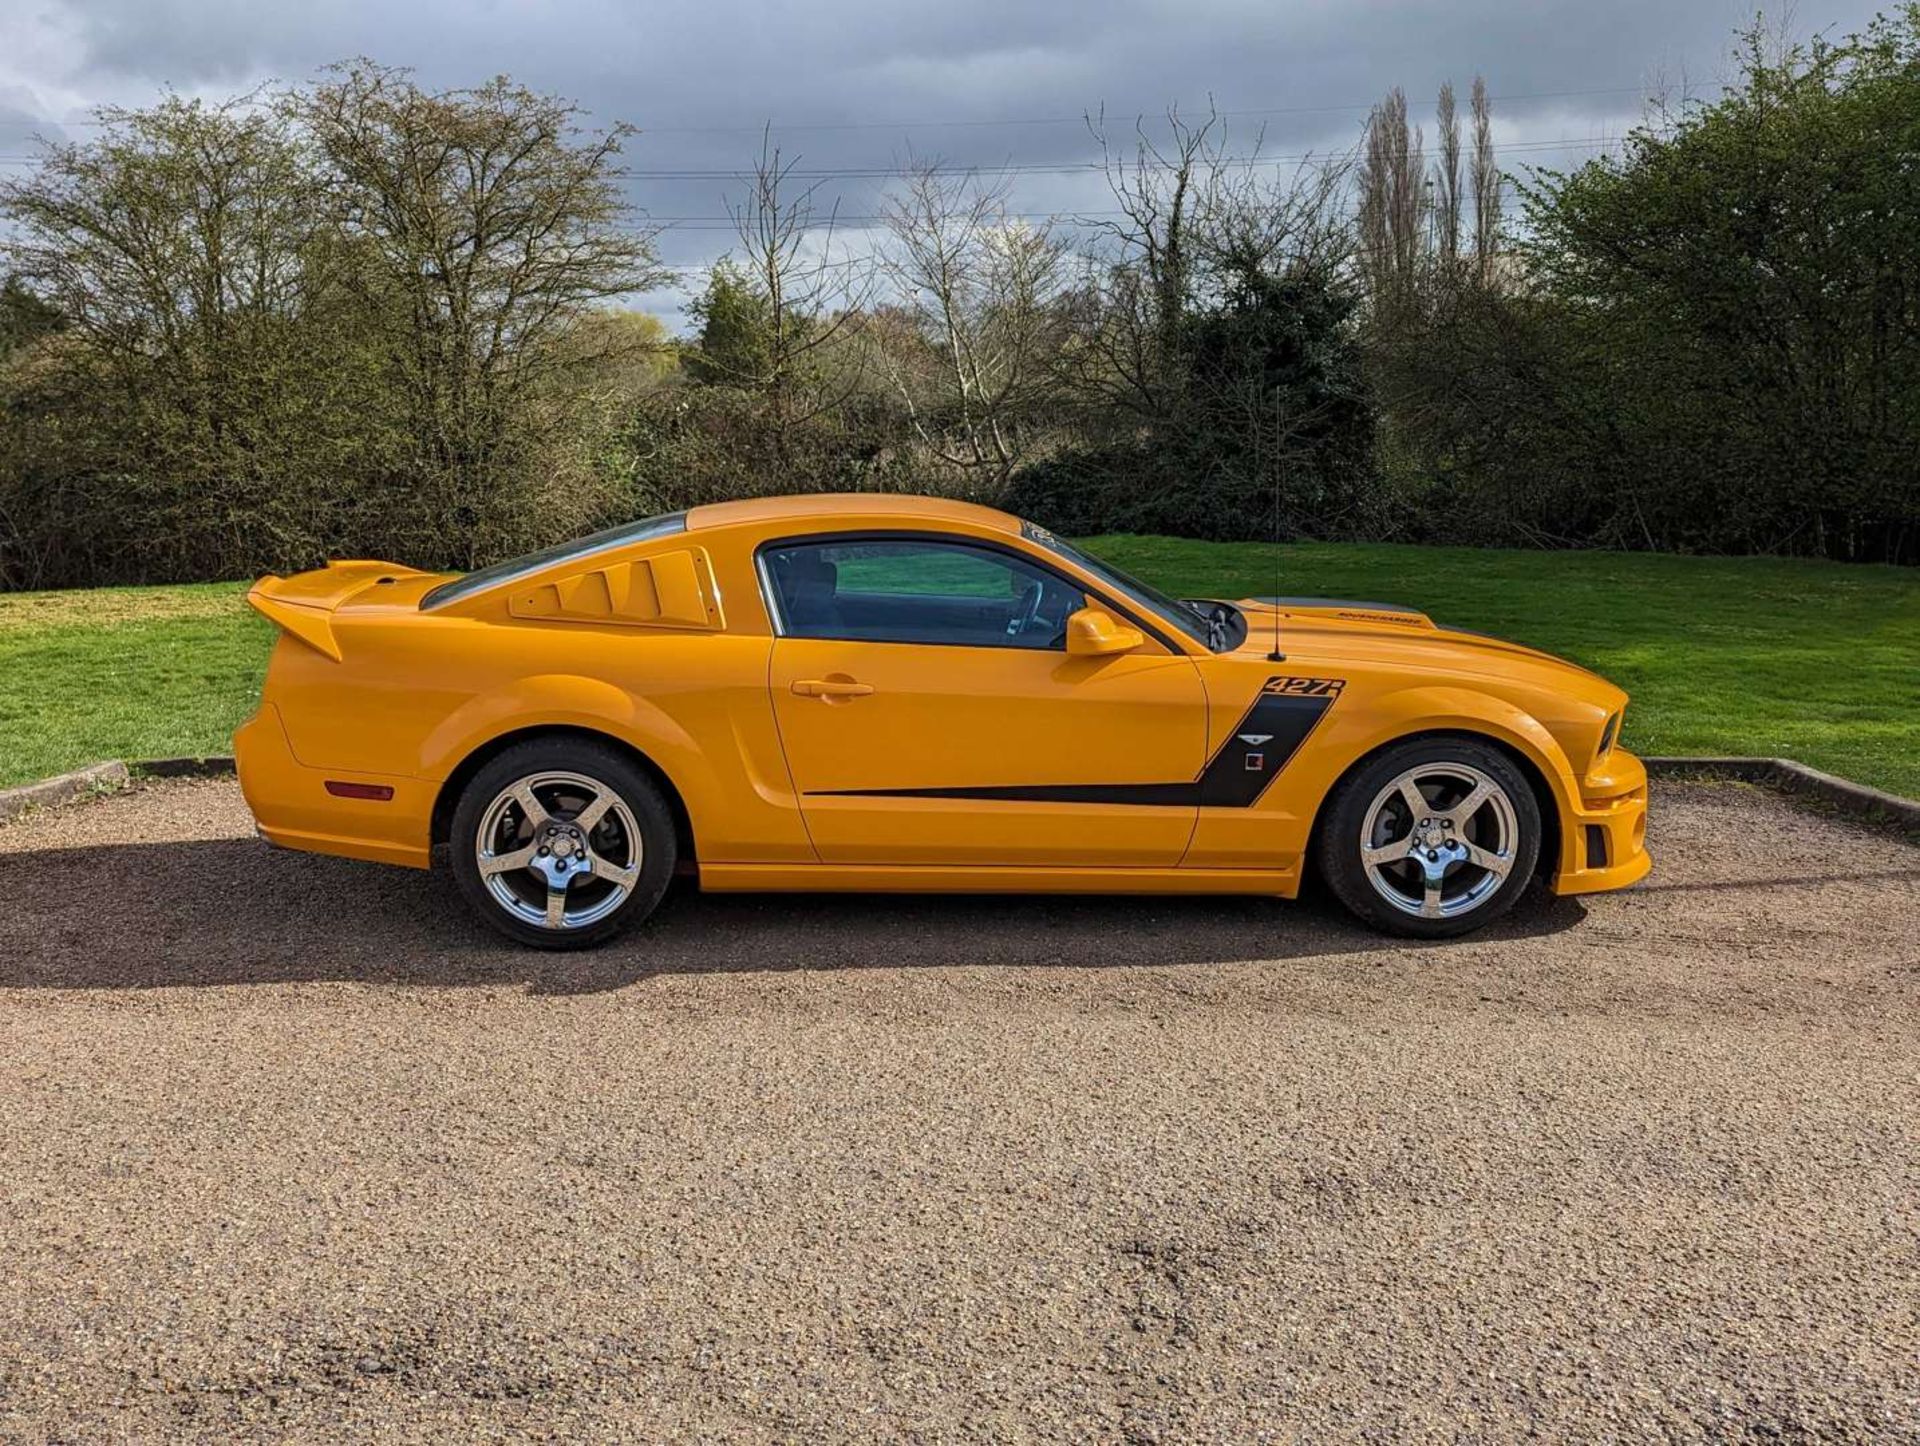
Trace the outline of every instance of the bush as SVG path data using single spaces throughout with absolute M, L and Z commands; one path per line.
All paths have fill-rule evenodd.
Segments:
M 1310 268 L 1276 276 L 1257 264 L 1229 266 L 1224 298 L 1193 309 L 1180 321 L 1166 388 L 1154 414 L 1125 441 L 1069 450 L 1016 472 L 1008 490 L 1008 508 L 1068 535 L 1104 532 L 1149 532 L 1216 540 L 1372 536 L 1384 528 L 1373 473 L 1374 416 L 1353 320 L 1355 297 L 1335 277 Z
M 1920 7 L 1851 40 L 1769 60 L 1759 36 L 1750 37 L 1744 80 L 1721 98 L 1630 136 L 1624 153 L 1527 187 L 1523 272 L 1501 289 L 1460 288 L 1432 275 L 1420 305 L 1377 330 L 1373 366 L 1386 394 L 1394 445 L 1419 460 L 1435 481 L 1422 509 L 1431 533 L 1449 540 L 1571 544 L 1681 551 L 1805 553 L 1845 560 L 1920 560 L 1920 218 Z
M 106 110 L 87 144 L 55 147 L 36 171 L 0 186 L 6 256 L 31 288 L 0 290 L 0 398 L 10 422 L 0 446 L 0 587 L 229 577 L 306 566 L 344 551 L 423 565 L 461 567 L 528 548 L 610 505 L 578 462 L 602 355 L 579 340 L 603 303 L 658 280 L 647 238 L 632 232 L 612 169 L 624 131 L 583 134 L 575 107 L 497 80 L 477 89 L 426 93 L 405 73 L 358 61 L 301 90 L 213 105 L 173 98 L 145 111 Z

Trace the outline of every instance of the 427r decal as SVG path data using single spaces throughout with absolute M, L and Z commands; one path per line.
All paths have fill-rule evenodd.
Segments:
M 1204 807 L 1248 807 L 1259 800 L 1275 778 L 1293 758 L 1340 695 L 1345 679 L 1280 676 L 1268 678 L 1248 711 L 1197 779 L 1198 803 Z
M 1345 680 L 1329 678 L 1275 677 L 1267 680 L 1263 692 L 1267 694 L 1306 697 L 1337 697 L 1343 688 Z

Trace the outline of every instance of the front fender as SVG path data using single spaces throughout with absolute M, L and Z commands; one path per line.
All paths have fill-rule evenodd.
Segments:
M 1540 721 L 1512 702 L 1470 689 L 1443 685 L 1426 685 L 1392 691 L 1369 699 L 1364 718 L 1342 734 L 1342 772 L 1363 756 L 1399 739 L 1424 733 L 1457 731 L 1485 735 L 1507 745 L 1531 762 L 1547 782 L 1563 820 L 1580 806 L 1577 776 L 1561 745 Z

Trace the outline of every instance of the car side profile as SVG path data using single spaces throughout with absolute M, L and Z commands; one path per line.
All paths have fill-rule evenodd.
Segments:
M 1456 936 L 1505 914 L 1535 877 L 1561 895 L 1623 888 L 1646 874 L 1644 767 L 1617 744 L 1626 694 L 1588 671 L 1530 649 L 1437 625 L 1421 611 L 1386 604 L 1305 598 L 1175 601 L 1039 528 L 983 506 L 863 493 L 729 502 L 638 522 L 462 576 L 358 560 L 256 584 L 248 599 L 280 628 L 258 709 L 234 739 L 240 780 L 264 838 L 277 845 L 425 869 L 441 848 L 465 897 L 488 924 L 527 945 L 566 949 L 595 943 L 650 914 L 677 873 L 707 889 L 1295 895 L 1311 872 L 1359 919 L 1402 936 Z

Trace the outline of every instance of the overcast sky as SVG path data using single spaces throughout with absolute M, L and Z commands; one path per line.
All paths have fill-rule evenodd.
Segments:
M 1476 72 L 1488 79 L 1507 165 L 1576 163 L 1635 123 L 1646 87 L 1711 94 L 1726 73 L 1729 36 L 1755 12 L 1755 0 L 1124 0 L 1085 5 L 1033 0 L 680 0 L 623 4 L 616 0 L 353 0 L 349 3 L 278 3 L 274 0 L 0 0 L 0 154 L 8 171 L 33 152 L 32 134 L 85 136 L 85 127 L 61 127 L 102 103 L 144 104 L 166 86 L 188 94 L 229 95 L 268 80 L 302 80 L 326 63 L 358 54 L 416 68 L 427 85 L 465 85 L 499 73 L 582 102 L 599 118 L 639 125 L 626 164 L 642 170 L 729 170 L 751 163 L 763 121 L 807 170 L 886 169 L 911 152 L 961 165 L 1072 165 L 1098 154 L 1080 115 L 1103 107 L 1123 137 L 1136 114 L 1217 107 L 1230 115 L 1233 140 L 1248 145 L 1263 127 L 1265 153 L 1281 156 L 1350 146 L 1370 104 L 1397 83 L 1431 131 L 1431 96 L 1450 77 L 1463 95 Z M 670 265 L 693 269 L 725 249 L 725 179 L 634 179 L 634 203 L 667 227 L 660 249 Z M 1106 205 L 1098 176 L 1026 172 L 1015 177 L 1018 210 L 1090 214 Z M 1857 31 L 1882 4 L 1828 0 L 1798 5 L 1787 22 L 1796 35 Z M 832 179 L 821 196 L 854 217 L 872 214 L 883 179 Z M 677 321 L 680 297 L 668 292 L 648 303 Z

